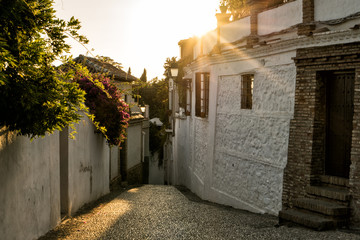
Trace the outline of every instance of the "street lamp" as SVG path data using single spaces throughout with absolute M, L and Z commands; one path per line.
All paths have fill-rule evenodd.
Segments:
M 175 66 L 174 66 L 170 68 L 170 71 L 171 77 L 176 78 L 178 75 L 178 68 Z
M 175 63 L 171 64 L 169 70 L 168 69 L 169 79 L 169 108 L 172 112 L 171 116 L 172 130 L 173 130 L 172 134 L 174 137 L 174 130 L 175 118 L 174 120 L 175 114 L 175 110 L 176 112 L 175 105 L 175 99 L 176 87 L 174 83 L 178 75 L 178 70 L 176 62 L 175 64 L 173 64 Z
M 172 137 L 176 136 L 175 135 L 175 114 L 176 108 L 175 110 L 176 102 L 176 79 L 178 75 L 178 70 L 176 62 L 175 64 L 170 64 L 169 79 L 169 96 L 171 93 L 171 98 L 170 97 L 169 100 L 169 107 L 171 107 L 171 121 Z M 172 174 L 171 173 L 172 184 L 176 184 L 176 156 L 173 155 L 171 160 L 170 162 L 171 166 L 168 166 L 168 173 L 170 173 L 170 169 Z M 172 143 L 170 144 L 174 144 L 173 140 L 171 141 Z M 175 146 L 172 146 L 173 150 Z M 170 104 L 170 99 L 171 99 L 171 103 Z

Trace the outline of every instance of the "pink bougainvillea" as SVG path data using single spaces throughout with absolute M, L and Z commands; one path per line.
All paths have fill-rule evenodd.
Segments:
M 120 90 L 110 83 L 110 79 L 100 74 L 85 74 L 78 72 L 75 76 L 75 80 L 86 93 L 86 99 L 85 104 L 89 109 L 90 113 L 94 115 L 94 120 L 95 125 L 98 125 L 98 129 L 103 132 L 110 145 L 119 145 L 125 139 L 126 131 L 130 117 L 129 112 L 129 106 L 121 98 L 121 94 Z

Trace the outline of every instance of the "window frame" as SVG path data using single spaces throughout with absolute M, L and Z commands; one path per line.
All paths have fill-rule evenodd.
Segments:
M 196 73 L 195 74 L 195 116 L 203 118 L 207 118 L 208 117 L 209 107 L 209 91 L 210 77 L 210 73 L 208 72 L 198 72 Z

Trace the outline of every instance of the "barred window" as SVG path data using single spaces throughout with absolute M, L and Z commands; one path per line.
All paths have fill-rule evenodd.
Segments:
M 254 75 L 252 74 L 245 74 L 247 75 L 242 75 L 241 95 L 241 109 L 252 109 L 253 90 L 253 85 Z
M 188 116 L 190 116 L 191 112 L 191 89 L 192 79 L 184 79 L 186 86 L 186 92 L 185 97 L 186 101 L 185 114 Z
M 203 117 L 204 118 L 208 116 L 209 104 L 209 84 L 210 74 L 208 73 L 196 73 L 196 81 L 195 88 L 196 92 L 195 97 L 195 115 L 199 117 Z

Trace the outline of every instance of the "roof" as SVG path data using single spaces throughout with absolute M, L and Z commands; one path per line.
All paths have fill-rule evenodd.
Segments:
M 74 59 L 75 62 L 80 63 L 87 67 L 88 68 L 90 72 L 103 73 L 110 77 L 114 80 L 125 82 L 130 82 L 138 80 L 139 79 L 118 68 L 109 63 L 101 61 L 101 60 L 94 58 L 82 55 L 79 55 L 78 57 Z

